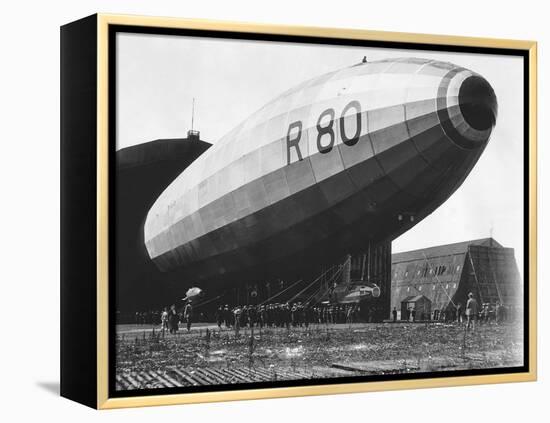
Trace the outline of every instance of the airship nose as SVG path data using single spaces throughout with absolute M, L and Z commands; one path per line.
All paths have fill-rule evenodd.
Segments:
M 470 76 L 461 83 L 458 100 L 462 114 L 466 122 L 473 128 L 480 131 L 483 131 L 493 127 L 496 121 L 497 109 L 497 100 L 493 89 L 489 83 L 483 78 L 479 76 Z
M 494 91 L 488 81 L 479 75 L 468 72 L 467 74 L 461 73 L 457 74 L 441 87 L 445 91 L 438 101 L 442 100 L 446 103 L 439 106 L 439 116 L 443 127 L 453 142 L 463 148 L 474 149 L 483 146 L 488 140 L 496 121 L 498 109 L 497 99 Z

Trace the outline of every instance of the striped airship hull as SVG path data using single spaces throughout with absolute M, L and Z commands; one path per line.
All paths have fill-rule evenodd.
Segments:
M 284 93 L 263 107 L 217 142 L 177 177 L 160 196 L 148 213 L 144 228 L 144 240 L 149 255 L 161 271 L 187 271 L 199 280 L 257 267 L 296 262 L 306 253 L 310 257 L 328 249 L 337 254 L 359 249 L 368 242 L 394 239 L 430 214 L 460 186 L 484 150 L 496 121 L 497 105 L 495 94 L 486 80 L 474 72 L 449 63 L 412 58 L 405 58 L 359 64 L 311 79 Z

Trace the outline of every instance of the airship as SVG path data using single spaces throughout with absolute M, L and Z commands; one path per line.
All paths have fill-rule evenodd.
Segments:
M 187 275 L 194 281 L 262 272 L 273 272 L 331 256 L 335 257 L 373 245 L 388 243 L 430 215 L 460 187 L 485 149 L 497 119 L 497 98 L 491 85 L 478 73 L 450 63 L 419 58 L 398 58 L 356 64 L 307 80 L 276 97 L 217 141 L 179 174 L 158 197 L 147 213 L 143 229 L 143 241 L 149 257 L 160 271 Z

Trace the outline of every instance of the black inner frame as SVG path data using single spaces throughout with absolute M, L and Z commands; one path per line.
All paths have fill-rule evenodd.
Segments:
M 109 330 L 108 397 L 113 398 L 158 395 L 224 391 L 265 388 L 274 388 L 368 382 L 420 379 L 519 373 L 529 372 L 529 280 L 529 259 L 530 255 L 529 234 L 529 152 L 529 50 L 457 46 L 386 41 L 358 40 L 318 37 L 314 37 L 206 30 L 117 25 L 108 25 L 108 108 L 109 135 L 108 158 L 109 222 L 116 222 L 116 123 L 116 54 L 117 50 L 116 37 L 117 33 L 130 33 L 234 39 L 254 41 L 299 43 L 403 49 L 431 51 L 486 54 L 510 56 L 518 56 L 523 58 L 523 79 L 524 102 L 523 113 L 524 135 L 524 267 L 524 365 L 516 367 L 462 370 L 439 372 L 425 372 L 409 374 L 357 376 L 326 379 L 308 379 L 300 380 L 213 385 L 192 387 L 127 390 L 115 390 L 116 323 L 115 319 L 116 305 L 115 273 L 116 257 L 116 246 L 115 231 L 109 230 L 108 240 L 109 246 L 109 291 L 108 318 Z

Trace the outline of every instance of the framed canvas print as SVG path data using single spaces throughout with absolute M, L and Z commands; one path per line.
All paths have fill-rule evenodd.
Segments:
M 105 408 L 536 380 L 536 42 L 319 28 L 258 25 L 192 20 L 96 14 L 61 27 L 61 394 L 94 408 Z

